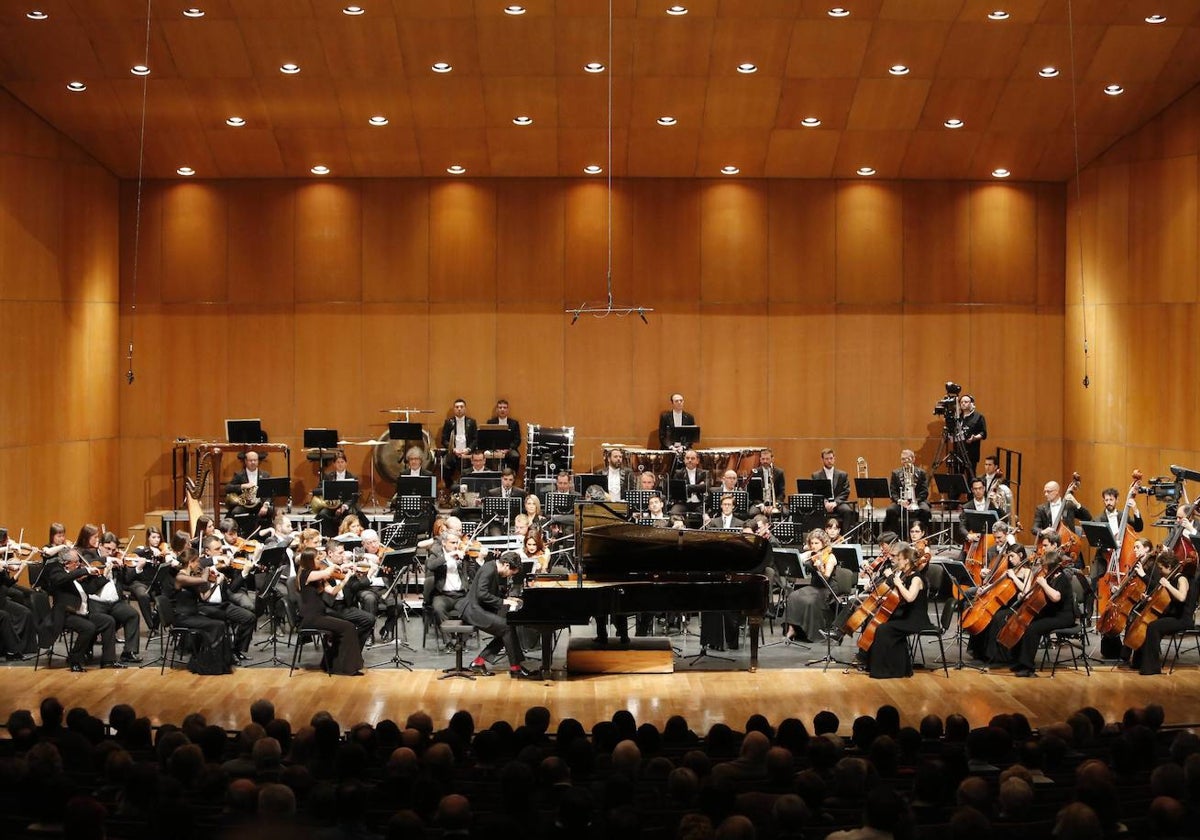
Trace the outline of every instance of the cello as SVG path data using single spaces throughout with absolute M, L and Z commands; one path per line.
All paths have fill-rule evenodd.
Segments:
M 863 628 L 857 644 L 858 648 L 864 652 L 869 651 L 873 644 L 878 628 L 887 622 L 899 607 L 902 601 L 901 593 L 893 581 L 883 583 L 888 587 L 886 594 L 881 599 L 879 605 Z M 900 574 L 906 583 L 925 569 L 928 562 L 928 553 L 916 553 L 914 548 L 909 570 Z
M 1147 589 L 1145 577 L 1135 573 L 1137 565 L 1146 558 L 1140 556 L 1135 562 L 1134 567 L 1113 593 L 1106 609 L 1101 612 L 1097 625 L 1097 631 L 1102 635 L 1118 635 L 1126 631 L 1130 617 L 1145 598 Z M 1135 552 L 1139 543 L 1135 540 Z M 1146 556 L 1150 556 L 1148 550 Z
M 1053 557 L 1053 565 L 1045 561 L 1045 555 L 1041 559 L 1042 566 L 1035 571 L 1028 582 L 1026 591 L 1014 608 L 1014 612 L 1005 623 L 997 637 L 997 643 L 1011 650 L 1019 644 L 1029 627 L 1050 601 L 1045 590 L 1038 582 L 1043 579 L 1048 580 L 1061 569 L 1066 560 L 1065 556 L 1060 553 Z
M 1101 617 L 1105 614 L 1112 597 L 1135 562 L 1133 545 L 1136 538 L 1134 531 L 1128 527 L 1131 505 L 1143 475 L 1140 470 L 1135 469 L 1132 473 L 1132 483 L 1128 492 L 1114 539 L 1118 549 L 1109 553 L 1106 572 L 1097 582 L 1097 607 Z
M 1170 579 L 1183 569 L 1183 563 L 1177 563 L 1168 569 L 1163 564 L 1174 558 L 1172 554 L 1163 553 L 1156 560 L 1159 569 L 1160 577 L 1155 587 L 1143 600 L 1136 610 L 1136 614 L 1130 621 L 1123 640 L 1125 646 L 1135 651 L 1142 647 L 1146 640 L 1147 630 L 1152 623 L 1162 617 L 1171 605 L 1173 593 L 1168 587 Z M 1184 595 L 1186 599 L 1186 589 Z
M 996 614 L 1014 599 L 1018 593 L 1017 583 L 1005 573 L 1010 570 L 1016 571 L 1025 567 L 1029 561 L 1015 548 L 1005 550 L 990 577 L 990 581 L 978 590 L 975 601 L 962 617 L 961 622 L 962 629 L 972 635 L 982 632 L 987 628 Z
M 882 544 L 880 555 L 869 568 L 872 578 L 866 589 L 866 593 L 859 605 L 842 625 L 842 633 L 852 634 L 864 626 L 871 618 L 891 589 L 886 573 L 893 558 L 890 544 Z

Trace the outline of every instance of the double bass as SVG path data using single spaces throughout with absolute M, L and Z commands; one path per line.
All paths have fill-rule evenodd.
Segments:
M 1057 532 L 1060 539 L 1059 551 L 1073 563 L 1078 559 L 1082 546 L 1082 541 L 1078 534 L 1072 529 L 1067 527 L 1062 521 L 1066 508 L 1066 497 L 1072 496 L 1081 484 L 1081 475 L 1077 472 L 1073 472 L 1071 481 L 1063 494 L 1064 501 L 1057 515 L 1048 528 Z M 1039 547 L 1038 556 L 1042 553 Z
M 1140 470 L 1135 469 L 1132 473 L 1132 483 L 1126 497 L 1114 539 L 1118 549 L 1109 553 L 1106 572 L 1097 582 L 1097 602 L 1099 612 L 1103 617 L 1113 596 L 1136 561 L 1133 550 L 1133 545 L 1137 535 L 1128 526 L 1130 515 L 1130 502 L 1136 493 L 1143 475 Z

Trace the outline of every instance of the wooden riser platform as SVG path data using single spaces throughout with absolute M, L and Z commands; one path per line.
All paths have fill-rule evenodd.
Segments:
M 607 644 L 597 643 L 594 639 L 572 638 L 567 651 L 567 671 L 571 674 L 668 674 L 674 673 L 674 655 L 669 639 L 660 637 L 635 637 L 627 644 L 620 644 L 614 638 Z

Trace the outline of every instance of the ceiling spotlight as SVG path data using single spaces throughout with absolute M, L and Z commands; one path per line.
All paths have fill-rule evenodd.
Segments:
M 365 9 L 363 7 L 355 5 L 350 5 L 342 9 L 343 14 L 350 16 L 359 16 L 365 13 Z
M 389 119 L 385 116 L 379 115 L 375 115 L 368 118 L 369 125 L 379 127 L 385 126 L 389 124 Z
M 738 167 L 731 165 L 727 165 L 721 168 L 721 173 L 727 175 L 734 175 L 739 174 L 740 170 Z
M 323 165 L 320 164 L 312 166 L 310 170 L 313 174 L 318 175 L 326 175 L 330 173 L 330 167 Z
M 450 174 L 457 175 L 464 174 L 466 171 L 465 167 L 455 164 L 448 167 L 446 171 Z
M 1051 66 L 1042 67 L 1038 72 L 1039 76 L 1046 78 L 1052 78 L 1057 76 L 1061 73 L 1058 68 Z
M 865 166 L 861 167 L 857 170 L 857 174 L 865 177 L 874 175 L 876 171 L 873 167 Z
M 584 71 L 592 74 L 604 72 L 606 68 L 604 64 L 599 62 L 589 62 L 583 66 Z
M 177 174 L 187 177 L 193 176 L 195 174 L 195 170 L 191 167 L 187 166 L 181 166 L 176 169 Z
M 666 14 L 674 16 L 680 16 L 688 14 L 688 9 L 681 5 L 672 5 L 666 9 Z
M 850 11 L 843 7 L 834 7 L 827 12 L 828 16 L 835 18 L 842 18 L 850 16 Z
M 747 62 L 737 65 L 737 72 L 744 74 L 752 74 L 758 71 L 757 65 Z
M 246 125 L 246 120 L 239 116 L 230 116 L 225 120 L 226 124 L 232 127 L 241 127 Z
M 516 16 L 523 15 L 526 11 L 525 7 L 518 5 L 510 5 L 505 7 L 504 12 L 509 15 Z
M 814 128 L 819 126 L 823 123 L 819 118 L 813 117 L 806 117 L 801 120 L 800 123 L 803 127 L 810 128 Z
M 1104 91 L 1105 94 L 1111 96 L 1118 96 L 1124 93 L 1124 88 L 1118 84 L 1110 84 L 1105 86 Z
M 672 126 L 677 123 L 677 119 L 672 116 L 667 116 L 665 115 L 658 118 L 657 121 L 658 124 L 664 126 Z
M 1008 19 L 1010 16 L 1009 12 L 1001 9 L 996 9 L 988 14 L 988 19 L 999 21 Z
M 132 67 L 130 71 L 133 74 L 139 76 L 148 76 L 151 72 L 149 67 L 140 64 Z
M 48 19 L 49 15 L 45 12 L 41 10 L 32 10 L 26 13 L 26 18 L 39 21 Z
M 533 119 L 528 116 L 523 115 L 512 118 L 513 125 L 522 126 L 527 126 L 533 124 Z
M 1168 20 L 1164 14 L 1152 14 L 1144 18 L 1145 22 L 1152 24 L 1160 24 L 1164 23 Z
M 908 66 L 901 64 L 897 64 L 889 67 L 889 74 L 896 76 L 901 76 L 909 74 L 910 70 Z
M 202 18 L 205 14 L 204 10 L 197 7 L 191 7 L 183 10 L 182 14 L 186 17 L 193 18 Z
M 591 164 L 584 167 L 585 174 L 593 175 L 602 173 L 604 169 L 600 166 L 595 164 Z
M 446 62 L 437 62 L 430 67 L 435 73 L 450 73 L 453 66 Z
M 67 89 L 72 92 L 82 92 L 86 90 L 86 84 L 80 81 L 72 81 L 66 84 Z
M 944 126 L 949 129 L 958 129 L 964 126 L 963 120 L 956 118 L 951 118 L 944 121 Z
M 294 75 L 300 73 L 300 68 L 297 64 L 289 62 L 280 66 L 280 72 L 289 75 Z
M 1011 174 L 1010 170 L 1003 168 L 997 168 L 992 171 L 992 176 L 996 178 L 1008 178 Z

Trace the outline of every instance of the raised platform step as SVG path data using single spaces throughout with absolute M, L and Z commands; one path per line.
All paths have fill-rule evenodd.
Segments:
M 662 637 L 632 637 L 628 645 L 621 644 L 614 638 L 603 646 L 592 639 L 575 637 L 570 640 L 567 655 L 567 671 L 574 674 L 669 674 L 674 672 L 674 656 L 669 639 Z

